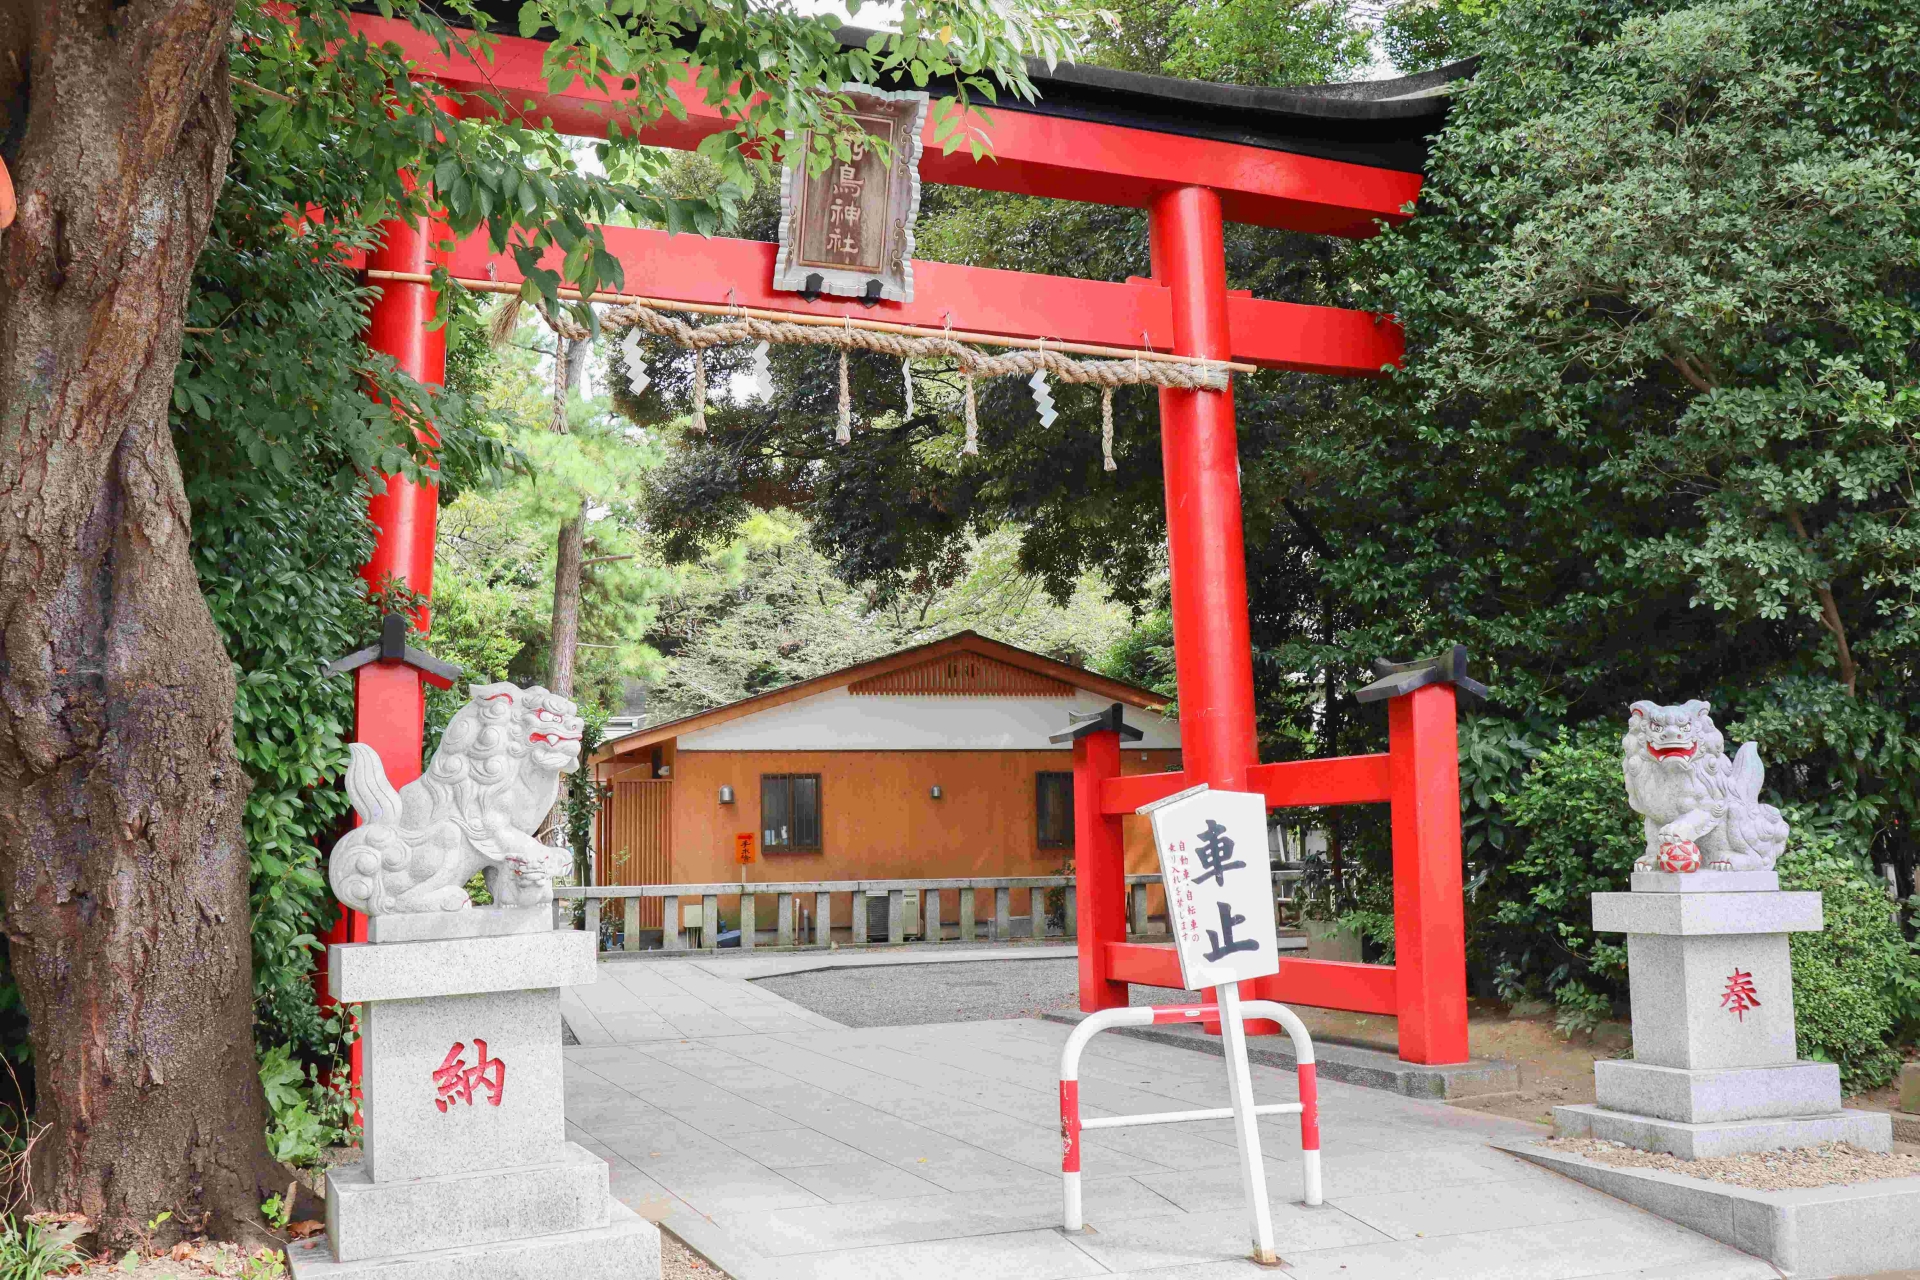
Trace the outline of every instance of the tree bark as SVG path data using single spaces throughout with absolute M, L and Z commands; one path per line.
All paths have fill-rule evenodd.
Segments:
M 584 551 L 584 527 L 589 504 L 584 496 L 575 515 L 561 525 L 557 538 L 554 595 L 551 623 L 549 689 L 567 698 L 573 695 L 579 630 L 580 590 Z M 567 392 L 578 387 L 590 348 L 586 340 L 568 340 L 557 335 L 553 430 L 565 431 Z M 564 785 L 541 828 L 540 838 L 566 844 L 566 795 L 572 784 L 570 780 Z
M 1816 584 L 1815 593 L 1821 607 L 1821 623 L 1835 637 L 1838 675 L 1849 696 L 1856 696 L 1858 669 L 1851 652 L 1847 632 L 1830 583 Z M 1790 507 L 1786 512 L 1789 526 L 1811 551 L 1814 547 L 1814 542 L 1799 511 Z
M 556 563 L 551 632 L 550 690 L 571 698 L 574 689 L 579 620 L 584 533 L 588 502 L 583 498 L 576 514 L 561 525 L 557 540 Z
M 264 1151 L 265 1112 L 253 1049 L 247 852 L 241 822 L 248 786 L 231 738 L 234 675 L 199 587 L 189 546 L 189 513 L 167 418 L 187 291 L 225 173 L 233 129 L 226 68 L 232 0 L 14 0 L 0 10 L 0 97 L 20 212 L 0 244 L 0 882 L 12 963 L 30 1021 L 42 1135 L 29 1160 L 33 1205 L 87 1214 L 108 1246 L 125 1246 L 165 1209 L 175 1228 L 243 1238 L 261 1234 L 258 1204 L 287 1177 Z
M 563 696 L 572 697 L 578 640 L 580 591 L 584 549 L 584 529 L 589 503 L 583 496 L 578 512 L 561 526 L 557 539 L 554 599 L 551 622 L 549 689 Z M 567 392 L 578 388 L 591 347 L 586 340 L 557 339 L 556 359 L 564 362 L 556 371 L 556 430 L 565 430 L 564 412 Z

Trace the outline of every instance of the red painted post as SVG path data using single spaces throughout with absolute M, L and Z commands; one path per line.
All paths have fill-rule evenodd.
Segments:
M 1388 701 L 1392 845 L 1399 1056 L 1406 1062 L 1448 1064 L 1468 1061 L 1467 1016 L 1460 810 L 1457 764 L 1456 688 L 1437 682 Z
M 1217 789 L 1242 790 L 1257 756 L 1237 439 L 1231 390 L 1219 392 L 1163 389 L 1159 392 L 1174 637 L 1183 767 L 1190 785 L 1204 782 Z M 1161 194 L 1148 207 L 1153 276 L 1172 293 L 1174 352 L 1227 360 L 1231 352 L 1221 206 L 1217 192 L 1192 186 Z M 1245 1026 L 1247 1034 L 1274 1034 L 1280 1029 L 1272 1020 L 1251 1020 Z M 1242 996 L 1254 998 L 1253 984 L 1243 984 Z M 1218 1021 L 1206 1024 L 1207 1032 L 1219 1034 Z
M 369 497 L 369 516 L 378 531 L 378 542 L 361 574 L 376 591 L 392 578 L 423 597 L 431 594 L 437 509 L 437 486 L 388 475 L 384 492 Z M 421 382 L 437 387 L 445 381 L 445 329 L 430 328 L 437 300 L 436 291 L 424 284 L 389 280 L 377 282 L 380 294 L 368 313 L 367 346 L 392 357 L 401 370 Z M 425 274 L 445 260 L 445 251 L 438 246 L 449 234 L 444 225 L 423 219 L 411 221 L 390 220 L 382 225 L 384 244 L 367 256 L 369 269 Z M 414 621 L 423 632 L 430 623 L 430 612 L 424 605 Z M 420 423 L 420 435 L 433 443 L 431 423 Z
M 1191 783 L 1205 782 L 1217 789 L 1244 790 L 1247 768 L 1257 762 L 1239 471 L 1232 392 L 1162 389 L 1159 394 L 1183 769 Z M 1221 204 L 1214 190 L 1193 186 L 1165 193 L 1150 204 L 1149 223 L 1154 277 L 1172 292 L 1174 352 L 1226 360 L 1230 351 Z
M 1080 1007 L 1086 1012 L 1128 1005 L 1127 984 L 1109 977 L 1107 944 L 1126 941 L 1124 843 L 1120 818 L 1102 813 L 1101 793 L 1104 780 L 1120 775 L 1119 733 L 1108 730 L 1082 734 L 1073 743 L 1076 898 Z
M 390 782 L 397 788 L 419 777 L 423 769 L 424 691 L 418 671 L 408 666 L 375 662 L 355 669 L 355 739 L 377 749 Z M 376 591 L 394 580 L 423 598 L 431 594 L 437 514 L 437 486 L 387 475 L 384 492 L 369 496 L 369 516 L 376 529 L 376 546 L 361 574 Z M 366 337 L 369 348 L 391 356 L 403 372 L 436 388 L 445 382 L 445 330 L 430 328 L 438 296 L 427 285 L 389 280 L 379 282 L 380 293 L 370 309 Z M 369 268 L 427 274 L 446 254 L 438 245 L 449 235 L 444 225 L 424 219 L 409 221 L 391 220 L 383 224 L 384 245 L 368 255 Z M 366 917 L 343 906 L 340 918 L 325 939 L 330 943 L 366 941 Z M 350 1049 L 349 1078 L 356 1095 L 362 1075 L 362 1045 L 357 1039 Z M 415 625 L 423 630 L 430 624 L 430 610 L 424 603 L 415 614 Z M 431 423 L 421 422 L 416 429 L 424 440 L 434 442 Z

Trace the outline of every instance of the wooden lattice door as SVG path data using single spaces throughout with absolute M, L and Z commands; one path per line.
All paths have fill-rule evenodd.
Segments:
M 672 882 L 671 831 L 671 779 L 614 782 L 602 816 L 602 838 L 597 855 L 596 883 L 603 885 L 667 884 Z M 662 927 L 662 899 L 644 898 L 640 900 L 640 928 Z

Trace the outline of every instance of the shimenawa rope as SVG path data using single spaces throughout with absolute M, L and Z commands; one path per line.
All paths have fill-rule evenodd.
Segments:
M 911 360 L 920 359 L 949 360 L 956 366 L 964 381 L 965 455 L 979 453 L 975 380 L 1046 373 L 1066 383 L 1095 385 L 1101 388 L 1103 467 L 1109 471 L 1117 469 L 1112 452 L 1112 392 L 1117 386 L 1144 385 L 1193 390 L 1227 390 L 1231 375 L 1227 369 L 1205 365 L 1113 360 L 1082 361 L 1048 349 L 1011 351 L 991 356 L 964 342 L 946 337 L 914 337 L 847 327 L 838 329 L 773 321 L 744 316 L 697 327 L 642 304 L 630 303 L 608 309 L 601 322 L 608 330 L 640 329 L 695 352 L 692 431 L 705 432 L 706 381 L 703 351 L 710 347 L 758 342 L 786 345 L 821 345 L 839 349 L 839 407 L 836 438 L 841 445 L 851 441 L 851 402 L 847 353 L 856 350 L 871 351 L 901 360 L 911 406 Z M 562 338 L 577 340 L 590 336 L 587 328 L 567 314 L 539 310 L 543 319 Z

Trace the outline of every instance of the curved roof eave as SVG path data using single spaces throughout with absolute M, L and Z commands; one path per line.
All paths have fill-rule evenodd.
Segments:
M 1040 100 L 1031 104 L 1004 99 L 992 109 L 1026 111 L 1300 154 L 1408 172 L 1422 172 L 1430 139 L 1444 125 L 1454 85 L 1475 73 L 1479 59 L 1470 58 L 1427 72 L 1395 79 L 1267 88 L 1180 79 L 1080 65 L 1029 67 Z

